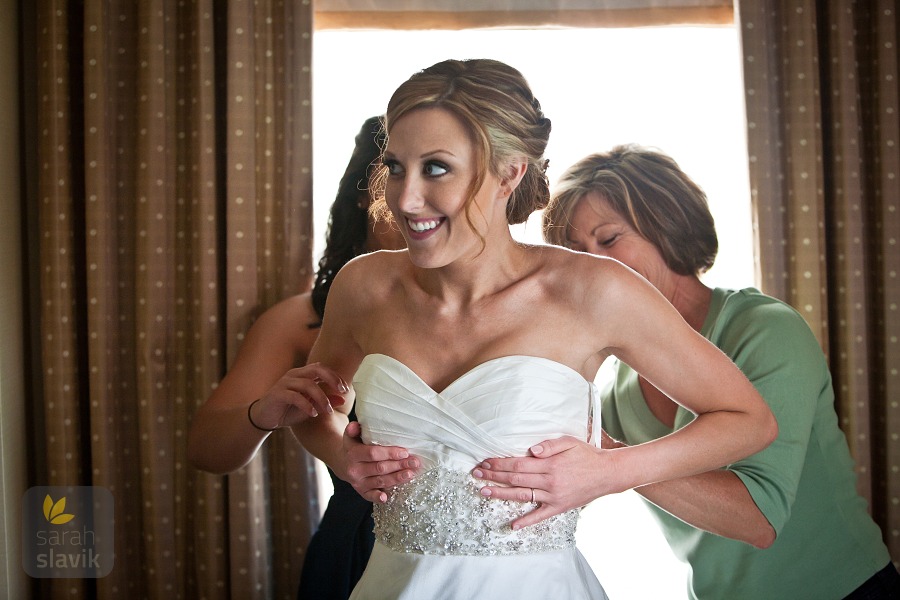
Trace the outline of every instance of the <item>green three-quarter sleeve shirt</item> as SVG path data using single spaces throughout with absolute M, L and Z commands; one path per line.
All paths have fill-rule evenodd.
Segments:
M 727 467 L 741 479 L 759 508 L 777 532 L 776 542 L 765 550 L 694 528 L 648 502 L 676 556 L 689 564 L 688 598 L 821 600 L 843 598 L 891 560 L 878 527 L 867 513 L 866 501 L 856 493 L 856 478 L 846 439 L 838 424 L 830 373 L 820 346 L 802 317 L 788 305 L 751 288 L 739 291 L 715 289 L 702 334 L 732 359 L 757 388 L 775 414 L 779 427 L 779 437 L 765 450 Z M 643 400 L 636 373 L 621 361 L 616 367 L 616 378 L 602 393 L 602 423 L 611 436 L 632 445 L 654 439 L 674 431 L 656 419 Z M 689 410 L 678 408 L 674 430 L 684 426 L 695 417 Z

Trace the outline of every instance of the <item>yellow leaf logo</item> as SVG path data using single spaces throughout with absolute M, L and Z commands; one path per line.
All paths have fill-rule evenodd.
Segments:
M 49 494 L 45 498 L 43 504 L 43 513 L 47 521 L 53 524 L 59 525 L 64 524 L 73 519 L 75 515 L 64 513 L 67 498 L 63 497 L 58 500 L 55 503 Z

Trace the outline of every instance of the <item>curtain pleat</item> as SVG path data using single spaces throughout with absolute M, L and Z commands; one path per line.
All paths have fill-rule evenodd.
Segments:
M 867 303 L 867 324 L 873 338 L 870 364 L 873 368 L 868 378 L 876 400 L 870 408 L 874 423 L 872 438 L 863 440 L 873 453 L 873 509 L 888 536 L 894 562 L 900 564 L 900 276 L 900 133 L 900 58 L 898 32 L 900 25 L 897 2 L 879 0 L 857 19 L 856 30 L 863 32 L 865 50 L 859 55 L 875 59 L 860 62 L 860 84 L 868 100 L 860 107 L 865 138 L 864 166 L 865 190 L 872 201 L 866 208 L 871 234 L 868 245 L 874 257 L 868 279 L 872 292 Z
M 311 271 L 311 117 L 309 76 L 311 11 L 310 2 L 267 0 L 129 2 L 125 0 L 88 0 L 79 4 L 40 0 L 34 25 L 38 106 L 36 127 L 38 175 L 35 210 L 39 229 L 40 356 L 33 373 L 36 411 L 34 485 L 97 485 L 110 489 L 115 500 L 115 566 L 108 576 L 95 580 L 36 580 L 38 597 L 161 598 L 295 598 L 304 549 L 317 514 L 313 461 L 287 433 L 275 434 L 252 464 L 227 478 L 201 473 L 186 462 L 186 433 L 192 414 L 219 382 L 254 318 L 274 302 L 308 288 Z
M 859 492 L 869 501 L 871 512 L 881 526 L 895 561 L 900 561 L 900 386 L 898 374 L 900 325 L 900 283 L 897 279 L 900 256 L 896 245 L 900 235 L 900 203 L 898 137 L 897 5 L 889 0 L 858 2 L 847 0 L 779 2 L 768 0 L 737 3 L 743 48 L 752 198 L 757 229 L 760 275 L 763 290 L 792 304 L 807 320 L 828 356 L 834 381 L 837 411 L 857 466 Z
M 254 2 L 237 1 L 228 4 L 228 40 L 226 90 L 226 138 L 229 150 L 226 155 L 227 198 L 225 228 L 229 250 L 225 259 L 228 286 L 225 306 L 226 361 L 231 364 L 244 333 L 251 324 L 253 316 L 251 310 L 264 295 L 265 282 L 259 282 L 256 267 L 260 262 L 256 247 L 265 237 L 265 190 L 259 188 L 266 178 L 258 176 L 263 166 L 258 150 L 265 145 L 266 126 L 257 118 L 256 79 L 265 80 L 266 60 L 259 53 L 258 43 L 265 47 L 265 16 L 256 14 Z M 250 464 L 228 477 L 228 521 L 230 554 L 243 557 L 252 576 L 237 571 L 231 573 L 231 586 L 236 597 L 250 597 L 258 589 L 264 598 L 270 594 L 271 565 L 268 533 L 272 526 L 266 512 L 268 500 L 263 493 L 265 476 L 265 455 L 258 455 Z
M 37 114 L 37 150 L 40 157 L 37 183 L 39 240 L 41 255 L 38 275 L 42 292 L 40 302 L 40 364 L 33 375 L 36 380 L 35 388 L 41 392 L 44 430 L 34 431 L 44 450 L 41 454 L 45 485 L 58 486 L 80 485 L 86 476 L 81 465 L 90 458 L 84 452 L 84 439 L 89 433 L 83 410 L 86 392 L 81 383 L 79 326 L 84 308 L 78 297 L 77 242 L 73 223 L 78 210 L 75 198 L 78 185 L 74 180 L 73 159 L 68 152 L 74 117 L 70 105 L 71 69 L 69 48 L 69 14 L 63 2 L 40 6 L 36 15 L 38 29 L 37 52 L 43 59 L 38 75 L 39 107 Z M 44 582 L 44 588 L 60 596 L 68 591 L 77 597 L 85 592 L 85 581 L 57 579 Z
M 230 364 L 254 316 L 281 298 L 305 290 L 310 283 L 311 207 L 311 153 L 302 146 L 311 142 L 309 86 L 299 90 L 295 79 L 305 72 L 308 79 L 311 47 L 309 6 L 298 3 L 236 1 L 229 4 L 229 43 L 227 90 L 227 247 L 227 356 Z M 251 464 L 229 477 L 229 523 L 232 554 L 245 556 L 256 574 L 255 579 L 232 578 L 236 597 L 248 597 L 255 592 L 293 599 L 296 593 L 305 542 L 311 533 L 310 515 L 319 516 L 311 494 L 297 493 L 301 490 L 315 490 L 313 462 L 287 432 L 280 432 L 269 439 L 267 447 Z M 305 166 L 295 170 L 295 160 Z
M 138 592 L 144 585 L 140 567 L 143 555 L 141 529 L 143 504 L 139 500 L 139 476 L 133 468 L 140 454 L 138 405 L 125 399 L 137 397 L 138 380 L 133 366 L 138 359 L 133 304 L 127 296 L 137 290 L 136 271 L 120 269 L 120 265 L 135 263 L 135 249 L 123 234 L 134 226 L 135 216 L 133 204 L 117 200 L 135 196 L 135 182 L 125 167 L 134 161 L 135 147 L 128 142 L 136 128 L 136 122 L 125 101 L 109 91 L 119 88 L 134 89 L 134 74 L 128 68 L 134 48 L 123 48 L 115 43 L 114 31 L 134 33 L 137 25 L 137 13 L 104 10 L 102 5 L 85 6 L 84 32 L 71 32 L 79 38 L 84 34 L 85 135 L 83 156 L 77 147 L 69 148 L 71 155 L 85 162 L 85 212 L 88 312 L 89 340 L 86 347 L 90 366 L 92 460 L 94 467 L 90 483 L 108 488 L 116 502 L 116 565 L 108 577 L 98 581 L 99 588 L 112 597 Z

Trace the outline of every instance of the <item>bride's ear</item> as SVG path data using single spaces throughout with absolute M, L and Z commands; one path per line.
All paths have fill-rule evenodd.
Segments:
M 522 159 L 518 159 L 511 162 L 507 165 L 503 174 L 500 180 L 500 187 L 501 195 L 506 198 L 510 197 L 523 178 L 528 168 L 528 162 Z

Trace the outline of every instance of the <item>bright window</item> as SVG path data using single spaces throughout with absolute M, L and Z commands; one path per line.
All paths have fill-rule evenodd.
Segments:
M 314 187 L 316 258 L 321 254 L 328 211 L 353 146 L 354 137 L 365 118 L 382 113 L 393 90 L 414 72 L 446 58 L 494 57 L 515 67 L 525 74 L 553 127 L 547 156 L 550 160 L 549 176 L 552 185 L 565 168 L 589 153 L 606 150 L 617 144 L 633 142 L 656 147 L 669 154 L 706 191 L 717 226 L 721 250 L 715 266 L 705 277 L 707 284 L 728 287 L 754 286 L 754 267 L 739 38 L 734 26 L 606 29 L 479 30 L 461 31 L 319 31 L 314 37 Z M 633 492 L 596 500 L 583 512 L 577 543 L 612 598 L 684 598 L 684 569 L 673 557 L 650 515 Z M 539 215 L 514 233 L 521 240 L 540 244 Z

